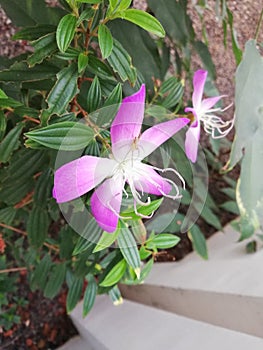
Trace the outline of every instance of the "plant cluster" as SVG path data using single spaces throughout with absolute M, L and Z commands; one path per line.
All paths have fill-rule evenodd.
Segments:
M 59 0 L 59 7 L 48 7 L 44 1 L 0 0 L 0 4 L 19 28 L 13 39 L 30 41 L 33 51 L 11 59 L 0 57 L 0 182 L 0 224 L 4 239 L 1 254 L 8 253 L 18 266 L 27 269 L 31 289 L 43 289 L 44 296 L 52 298 L 59 292 L 63 283 L 68 285 L 67 310 L 71 311 L 83 295 L 83 316 L 87 315 L 94 303 L 96 294 L 108 293 L 116 305 L 122 300 L 117 283 L 137 284 L 142 282 L 150 271 L 159 249 L 167 249 L 176 245 L 181 240 L 176 233 L 187 233 L 195 249 L 203 258 L 207 258 L 207 250 L 204 236 L 196 221 L 199 216 L 217 229 L 221 228 L 217 205 L 207 190 L 208 172 L 206 160 L 202 151 L 197 152 L 201 122 L 212 137 L 225 136 L 233 125 L 217 115 L 222 109 L 213 107 L 222 97 L 202 99 L 206 81 L 211 82 L 215 77 L 215 69 L 206 43 L 196 39 L 190 18 L 187 13 L 187 1 L 148 0 L 149 12 L 133 9 L 130 0 Z M 230 162 L 232 168 L 241 156 L 244 120 L 237 115 L 238 134 Z M 244 71 L 251 54 L 257 55 L 255 44 L 250 42 L 236 82 L 241 96 L 244 83 Z M 184 74 L 190 82 L 193 76 L 193 107 L 184 110 L 183 94 L 185 82 L 182 78 Z M 226 209 L 238 213 L 234 192 L 236 184 L 225 175 L 230 187 L 224 190 L 232 199 L 224 205 Z M 191 53 L 194 49 L 199 54 L 206 70 L 191 72 Z M 165 196 L 173 203 L 172 210 L 160 214 L 157 209 L 166 202 Z M 250 142 L 244 163 L 250 161 L 255 152 Z M 238 206 L 244 211 L 240 222 L 250 213 L 243 202 Z M 257 129 L 249 127 L 251 138 L 263 124 L 258 121 Z M 241 179 L 240 198 L 248 190 Z M 1 259 L 1 270 L 10 268 L 6 259 Z M 189 124 L 186 141 L 183 128 Z M 255 147 L 259 147 L 261 140 L 255 137 Z M 241 176 L 248 176 L 245 164 Z M 213 157 L 211 152 L 205 151 L 208 159 Z M 8 275 L 2 274 L 4 280 L 9 280 Z M 242 231 L 242 238 L 250 236 Z M 243 97 L 238 106 L 245 103 Z M 171 57 L 171 46 L 175 52 Z

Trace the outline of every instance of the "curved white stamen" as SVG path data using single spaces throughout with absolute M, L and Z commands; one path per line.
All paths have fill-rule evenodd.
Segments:
M 123 187 L 123 191 L 126 197 L 127 200 L 129 196 L 126 190 L 125 191 L 125 187 Z M 125 185 L 125 184 L 124 183 L 124 185 Z
M 106 205 L 118 218 L 123 219 L 132 219 L 132 217 L 121 216 L 113 207 L 110 203 L 110 199 L 106 204 Z
M 201 110 L 199 119 L 204 123 L 204 130 L 209 134 L 215 139 L 218 139 L 224 137 L 230 132 L 234 125 L 235 117 L 231 120 L 229 121 L 225 121 L 223 120 L 218 116 L 210 113 L 218 112 L 222 113 L 223 112 L 230 108 L 233 104 L 232 102 L 231 104 L 224 108 L 225 109 L 217 108 L 211 109 L 206 111 L 203 115 Z
M 181 174 L 176 170 L 172 168 L 163 168 L 165 169 L 155 167 L 153 166 L 150 167 L 156 170 L 165 173 L 163 172 L 171 171 L 175 173 L 178 177 L 182 183 L 183 187 L 184 191 L 186 187 L 185 186 L 185 181 Z M 169 180 L 166 178 L 165 178 L 165 179 Z M 177 184 L 176 187 L 178 187 Z
M 137 203 L 143 206 L 148 206 L 151 202 L 151 201 L 150 197 L 147 198 L 147 202 L 144 202 L 140 200 L 141 196 L 136 189 L 134 185 L 134 181 L 131 176 L 127 176 L 127 181 L 129 184 L 132 194 L 134 198 Z
M 165 197 L 173 199 L 173 200 L 182 198 L 182 194 L 181 196 L 178 186 L 171 180 L 167 178 L 163 178 L 174 187 L 177 193 L 175 194 L 177 195 L 173 195 L 165 194 L 160 187 L 159 189 L 158 187 L 158 189 Z

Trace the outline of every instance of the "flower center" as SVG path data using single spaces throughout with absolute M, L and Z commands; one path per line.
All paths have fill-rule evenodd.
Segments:
M 137 205 L 142 206 L 147 206 L 151 203 L 151 199 L 148 195 L 146 203 L 142 198 L 145 193 L 145 184 L 147 187 L 147 182 L 156 188 L 160 194 L 164 196 L 172 199 L 176 199 L 181 198 L 180 192 L 178 186 L 171 180 L 167 178 L 162 178 L 171 185 L 171 188 L 175 189 L 176 193 L 175 195 L 170 195 L 165 193 L 160 183 L 156 182 L 155 177 L 146 174 L 142 166 L 141 161 L 133 154 L 131 158 L 125 160 L 117 163 L 116 167 L 113 174 L 113 177 L 119 178 L 120 174 L 123 180 L 123 188 L 122 190 L 128 199 L 129 195 L 125 189 L 125 184 L 128 183 L 131 192 L 134 200 L 134 212 L 139 216 L 143 218 L 150 218 L 154 215 L 154 210 L 149 216 L 139 213 L 137 209 Z M 185 184 L 184 180 L 179 173 L 175 170 L 171 168 L 161 169 L 147 165 L 156 171 L 162 172 L 173 171 L 183 184 L 183 188 L 185 188 Z

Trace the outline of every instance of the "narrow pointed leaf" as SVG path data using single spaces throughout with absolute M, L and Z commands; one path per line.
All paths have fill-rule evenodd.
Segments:
M 116 85 L 116 86 L 112 91 L 105 102 L 102 108 L 100 109 L 96 115 L 96 119 L 95 121 L 98 126 L 105 127 L 109 127 L 112 121 L 116 115 L 121 103 L 122 99 L 122 87 L 120 83 Z
M 99 80 L 97 76 L 95 76 L 90 87 L 87 97 L 87 103 L 89 112 L 92 112 L 96 110 L 99 106 L 101 99 L 101 89 Z
M 57 46 L 55 38 L 55 33 L 50 33 L 45 36 L 34 42 L 32 45 L 34 48 L 34 52 L 27 60 L 28 63 L 30 67 L 32 67 L 40 63 L 45 59 L 49 57 L 57 50 Z
M 208 254 L 206 242 L 205 238 L 199 227 L 197 225 L 193 225 L 189 231 L 188 232 L 188 236 L 191 241 L 193 245 L 194 250 L 203 258 L 206 260 L 208 259 Z
M 118 287 L 119 286 L 114 286 L 108 293 L 112 301 L 115 306 L 120 305 L 123 303 L 123 299 L 121 295 L 121 293 Z
M 100 284 L 100 286 L 105 287 L 113 286 L 114 285 L 118 283 L 124 274 L 127 266 L 125 259 L 123 259 L 117 263 L 110 271 L 103 280 Z
M 113 39 L 110 31 L 105 24 L 100 24 L 99 27 L 98 32 L 98 36 L 99 44 L 102 55 L 102 56 L 105 60 L 111 53 L 113 46 Z
M 70 14 L 68 14 L 61 19 L 58 26 L 56 34 L 56 38 L 58 47 L 61 52 L 65 52 L 69 46 L 74 36 L 77 23 L 77 19 L 74 15 Z
M 131 22 L 152 33 L 162 38 L 165 36 L 165 31 L 163 27 L 159 21 L 154 17 L 148 13 L 137 9 L 128 9 L 126 10 L 116 14 L 115 17 L 119 17 L 126 20 Z
M 147 242 L 147 248 L 150 248 L 150 244 L 151 246 L 153 244 L 156 248 L 161 249 L 166 249 L 171 248 L 178 244 L 180 241 L 180 237 L 177 236 L 172 234 L 165 233 L 161 233 L 153 238 L 154 239 L 149 240 L 149 246 Z
M 41 64 L 33 67 L 29 68 L 26 62 L 21 61 L 15 63 L 8 69 L 0 71 L 0 81 L 31 82 L 50 78 L 54 78 L 59 68 L 55 66 L 46 62 L 42 66 Z
M 78 70 L 76 64 L 72 64 L 60 71 L 57 75 L 57 81 L 53 88 L 48 96 L 47 100 L 49 107 L 48 111 L 52 114 L 57 114 L 59 115 L 64 113 L 67 111 L 67 107 L 69 103 L 78 92 L 77 82 L 78 76 Z
M 81 52 L 78 57 L 78 72 L 81 73 L 85 70 L 88 64 L 88 57 L 85 53 Z
M 15 40 L 27 40 L 29 41 L 36 40 L 48 34 L 56 31 L 56 26 L 44 24 L 45 25 L 42 24 L 38 25 L 30 27 L 26 27 L 22 29 L 13 35 L 12 39 Z
M 48 229 L 50 222 L 48 215 L 46 211 L 38 207 L 34 207 L 30 212 L 27 224 L 27 229 L 29 241 L 30 241 L 31 245 L 37 248 L 41 247 L 47 237 Z
M 0 209 L 0 222 L 2 222 L 8 225 L 11 225 L 16 215 L 16 209 L 12 207 L 5 207 L 7 208 Z
M 97 291 L 97 284 L 95 279 L 93 275 L 89 275 L 87 279 L 88 280 L 88 284 L 85 291 L 83 299 L 83 312 L 82 314 L 83 318 L 86 317 L 89 312 L 92 308 L 95 302 Z
M 56 149 L 66 150 L 71 151 L 83 149 L 85 147 L 91 142 L 94 137 L 94 133 L 91 128 L 81 123 L 69 122 L 62 122 L 49 125 L 43 128 L 30 131 L 26 135 L 29 139 L 34 141 L 49 148 Z
M 8 161 L 10 157 L 14 150 L 18 148 L 20 143 L 19 140 L 20 135 L 23 128 L 23 124 L 21 123 L 20 123 L 11 130 L 5 137 L 0 144 L 0 163 L 2 162 L 4 163 Z
M 139 271 L 141 264 L 139 253 L 138 249 L 137 244 L 131 232 L 126 226 L 126 225 L 121 222 L 120 223 L 120 232 L 117 239 L 118 245 L 120 249 L 122 254 L 126 261 L 134 270 L 135 271 Z
M 4 99 L 8 98 L 8 97 L 2 89 L 0 89 L 0 99 Z
M 151 202 L 148 206 L 137 206 L 137 212 L 143 215 L 148 216 L 150 215 L 159 208 L 163 201 L 163 198 L 162 198 L 152 201 Z M 137 215 L 134 211 L 133 209 L 128 209 L 121 213 L 121 216 L 128 218 L 132 217 L 133 220 L 140 220 L 141 218 L 141 216 Z
M 118 228 L 113 233 L 103 232 L 101 237 L 94 250 L 93 251 L 94 253 L 102 250 L 107 248 L 112 245 L 117 238 L 119 233 L 120 232 Z
M 44 296 L 48 298 L 54 298 L 59 292 L 65 279 L 66 271 L 66 263 L 60 263 L 55 266 L 52 271 L 50 275 L 47 283 L 44 290 Z
M 33 291 L 37 289 L 37 288 L 44 289 L 48 275 L 52 265 L 52 262 L 49 254 L 46 254 L 42 259 L 38 265 L 33 273 L 32 279 L 30 283 L 30 286 Z
M 115 72 L 118 73 L 122 80 L 123 81 L 130 80 L 131 84 L 135 83 L 137 78 L 136 69 L 133 67 L 131 58 L 129 54 L 117 40 L 114 40 L 113 48 L 112 51 L 111 55 L 107 59 L 109 63 Z
M 80 299 L 82 291 L 83 285 L 83 279 L 81 278 L 77 278 L 75 277 L 69 289 L 67 296 L 66 305 L 67 313 L 70 313 L 75 307 L 77 303 Z

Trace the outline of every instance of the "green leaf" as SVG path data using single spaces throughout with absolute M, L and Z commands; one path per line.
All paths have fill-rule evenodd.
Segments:
M 57 45 L 60 51 L 64 53 L 66 51 L 74 37 L 75 32 L 77 24 L 77 19 L 74 15 L 70 14 L 68 14 L 61 19 L 57 28 L 56 35 Z
M 8 205 L 15 205 L 15 204 L 20 202 L 31 190 L 32 192 L 33 186 L 34 184 L 32 179 L 23 178 L 22 180 L 16 181 L 11 182 L 3 184 L 2 188 L 0 191 L 0 197 L 2 201 Z
M 142 219 L 140 220 L 132 221 L 131 224 L 131 229 L 134 236 L 136 240 L 139 244 L 144 244 L 145 240 L 146 242 L 147 235 L 147 231 L 143 222 Z
M 92 308 L 95 302 L 97 291 L 97 284 L 95 278 L 94 279 L 93 275 L 88 275 L 87 278 L 88 282 L 83 298 L 83 311 L 82 316 L 83 318 L 86 317 L 89 312 Z
M 166 249 L 171 248 L 178 244 L 180 242 L 180 238 L 178 236 L 171 234 L 166 233 L 162 233 L 158 235 L 153 237 L 153 238 L 148 240 L 146 243 L 146 247 L 150 249 L 152 248 L 149 248 L 153 245 L 155 247 L 159 249 Z
M 50 78 L 54 78 L 55 75 L 58 71 L 58 67 L 48 63 L 38 65 L 31 68 L 28 67 L 27 63 L 22 61 L 23 62 L 16 62 L 8 69 L 0 71 L 0 81 L 4 81 L 11 82 L 9 81 L 20 82 L 31 82 Z
M 27 231 L 29 240 L 31 245 L 37 248 L 41 247 L 47 237 L 48 229 L 50 222 L 48 215 L 46 211 L 36 206 L 30 211 L 30 212 L 27 224 Z
M 140 257 L 137 245 L 135 240 L 131 232 L 126 226 L 125 224 L 120 221 L 119 226 L 120 224 L 119 231 L 120 231 L 117 238 L 118 245 L 122 254 L 126 261 L 134 270 L 138 278 L 140 277 L 140 266 L 141 264 Z
M 67 313 L 70 313 L 75 307 L 77 303 L 80 299 L 82 291 L 83 285 L 83 279 L 81 278 L 77 278 L 75 277 L 70 287 L 69 288 L 66 301 L 66 305 Z
M 191 24 L 191 20 L 188 14 L 186 6 L 187 6 L 187 1 L 162 0 L 147 0 L 148 4 L 150 8 L 153 12 L 156 18 L 162 23 L 167 34 L 177 43 L 181 46 L 186 46 L 188 42 L 192 42 L 194 38 L 195 34 Z
M 44 290 L 44 296 L 51 299 L 55 297 L 59 292 L 61 288 L 65 278 L 66 272 L 66 263 L 58 263 L 53 269 L 50 275 L 47 283 Z
M 148 257 L 152 255 L 152 251 L 146 249 L 144 248 L 146 247 L 142 246 L 141 245 L 139 253 L 140 255 L 140 259 L 143 260 L 147 259 Z
M 125 259 L 123 259 L 117 263 L 110 271 L 103 280 L 100 284 L 100 286 L 105 287 L 113 286 L 114 285 L 119 282 L 119 281 L 125 273 L 127 265 Z
M 24 125 L 21 123 L 19 123 L 9 132 L 1 142 L 0 145 L 0 163 L 6 163 L 10 158 L 14 150 L 15 150 L 19 147 L 20 141 L 19 143 L 19 138 Z
M 101 3 L 102 0 L 77 0 L 77 2 L 84 3 L 94 4 L 98 4 Z
M 240 219 L 238 225 L 239 223 L 239 231 L 241 234 L 239 238 L 239 242 L 240 242 L 251 237 L 255 232 L 257 228 L 253 221 L 254 218 L 252 216 L 252 218 L 245 215 L 242 215 Z M 256 218 L 255 220 L 257 220 Z
M 209 224 L 217 229 L 217 230 L 221 230 L 222 228 L 222 227 L 221 223 L 219 219 L 207 205 L 205 205 L 201 213 L 201 217 Z
M 110 0 L 110 8 L 109 15 L 116 12 L 117 11 L 121 11 L 125 10 L 130 6 L 132 1 L 130 0 Z
M 6 208 L 0 209 L 0 222 L 2 222 L 8 225 L 10 225 L 12 224 L 14 219 L 16 215 L 16 209 L 12 207 L 8 207 Z
M 143 267 L 142 271 L 141 272 L 140 283 L 142 283 L 146 278 L 148 276 L 152 269 L 152 267 L 154 263 L 154 259 L 152 257 Z
M 45 1 L 19 0 L 1 0 L 1 5 L 5 11 L 7 15 L 12 21 L 13 25 L 20 27 L 33 26 L 37 24 L 57 24 L 61 16 L 65 13 L 63 9 L 56 7 L 47 7 Z
M 60 150 L 65 150 L 70 151 L 79 150 L 84 148 L 91 142 L 94 137 L 94 133 L 92 129 L 84 124 L 80 123 L 70 122 L 62 122 L 49 125 L 43 128 L 33 130 L 25 134 L 30 140 L 32 140 L 49 148 Z
M 55 57 L 66 61 L 73 60 L 77 59 L 77 58 L 81 52 L 80 51 L 79 49 L 71 47 L 69 47 L 66 52 L 63 53 L 61 52 L 60 51 L 55 54 Z
M 206 260 L 208 259 L 208 254 L 206 242 L 205 238 L 199 227 L 197 225 L 193 225 L 189 231 L 188 232 L 188 236 L 191 241 L 193 245 L 194 250 L 203 258 Z
M 82 22 L 86 20 L 87 21 L 91 19 L 94 15 L 95 11 L 93 8 L 88 8 L 86 9 L 80 13 L 80 15 L 78 19 L 77 26 L 79 26 Z
M 160 89 L 160 94 L 162 95 L 164 99 L 161 103 L 163 107 L 169 109 L 173 107 L 178 104 L 181 100 L 183 95 L 184 89 L 183 85 L 181 81 L 178 81 L 178 79 L 174 77 L 171 77 L 165 81 L 162 85 Z
M 124 81 L 129 80 L 133 86 L 135 83 L 137 78 L 136 74 L 136 70 L 132 65 L 132 61 L 130 56 L 120 43 L 115 39 L 114 38 L 114 42 L 112 51 L 111 55 L 107 59 L 109 63 L 115 72 L 119 74 L 120 78 Z
M 73 255 L 77 255 L 80 254 L 88 249 L 89 249 L 93 250 L 95 246 L 95 242 L 97 242 L 102 233 L 102 230 L 98 225 L 95 219 L 93 217 L 87 224 L 85 228 L 85 232 L 83 232 L 83 236 L 79 237 L 79 238 L 75 246 L 73 253 Z
M 0 140 L 1 142 L 3 138 L 4 138 L 6 130 L 7 122 L 4 112 L 1 109 L 0 111 Z
M 0 89 L 0 99 L 7 99 L 8 97 L 2 89 Z
M 60 240 L 59 251 L 61 260 L 62 259 L 71 259 L 74 246 L 73 241 L 75 234 L 71 227 L 67 225 L 63 227 L 62 227 L 59 233 Z
M 86 54 L 82 52 L 81 52 L 78 57 L 78 72 L 81 73 L 85 70 L 88 64 L 88 59 L 89 61 L 87 54 Z
M 102 234 L 102 235 L 95 248 L 93 251 L 94 253 L 102 250 L 107 248 L 112 245 L 117 238 L 119 233 L 120 233 L 119 229 L 117 228 L 113 233 L 109 233 L 105 231 Z
M 263 75 L 263 60 L 257 48 L 255 40 L 251 40 L 246 43 L 245 50 L 242 61 L 237 69 L 236 78 L 235 111 L 236 117 L 235 121 L 236 133 L 231 151 L 230 160 L 228 165 L 230 169 L 242 158 L 240 177 L 237 186 L 237 202 L 240 212 L 242 220 L 247 223 L 242 226 L 249 226 L 248 232 L 252 231 L 250 225 L 256 230 L 263 224 L 263 181 L 260 175 L 263 171 L 262 153 L 263 143 L 263 126 L 262 122 L 263 114 L 262 99 L 263 81 L 257 77 Z
M 223 188 L 219 190 L 222 192 L 231 199 L 234 200 L 235 200 L 236 196 L 235 186 L 236 187 L 235 185 L 234 188 Z
M 230 26 L 231 34 L 232 47 L 236 62 L 237 67 L 238 66 L 242 59 L 242 50 L 240 49 L 236 35 L 236 33 L 233 24 L 233 15 L 227 6 L 227 8 L 228 22 Z
M 67 107 L 69 103 L 77 93 L 78 91 L 77 81 L 78 77 L 78 70 L 76 64 L 72 64 L 60 71 L 57 75 L 57 81 L 53 88 L 48 96 L 47 100 L 49 107 L 48 111 L 52 114 L 57 114 L 59 115 L 65 113 Z
M 30 286 L 33 291 L 37 289 L 39 287 L 42 291 L 45 287 L 46 283 L 49 271 L 50 271 L 52 264 L 51 257 L 50 259 L 50 254 L 45 254 L 45 255 L 40 262 L 36 267 L 35 271 L 33 273 L 32 280 L 31 278 Z
M 46 208 L 48 198 L 51 196 L 51 190 L 52 186 L 51 177 L 51 170 L 47 168 L 40 176 L 37 180 L 33 197 L 35 202 L 39 205 L 38 206 L 42 207 L 43 209 Z M 38 159 L 39 157 L 39 151 L 35 154 L 38 155 Z
M 240 210 L 239 212 L 238 206 L 236 202 L 237 201 L 228 201 L 220 205 L 220 209 L 221 208 L 227 211 L 236 215 L 240 215 Z
M 160 42 L 156 43 L 150 35 L 150 34 L 134 24 L 130 22 L 117 19 L 116 20 L 109 22 L 109 27 L 114 38 L 120 42 L 132 58 L 132 61 L 137 70 L 142 74 L 145 82 L 150 90 L 153 90 L 153 77 L 157 79 L 163 80 L 166 73 L 169 67 L 169 62 L 167 62 L 164 56 L 166 51 L 165 44 L 160 48 Z M 130 38 L 136 38 L 136 40 L 130 40 Z M 164 66 L 162 70 L 162 65 Z
M 216 71 L 215 66 L 212 59 L 211 55 L 208 48 L 203 42 L 199 41 L 195 41 L 193 44 L 194 47 L 196 51 L 200 57 L 206 69 L 213 80 L 217 79 L 216 78 Z
M 152 33 L 162 38 L 165 36 L 165 31 L 163 27 L 159 21 L 154 17 L 148 13 L 137 9 L 128 9 L 120 12 L 118 12 L 113 16 L 116 18 L 121 18 L 131 22 Z
M 89 55 L 89 63 L 87 69 L 92 73 L 95 75 L 97 75 L 102 78 L 107 79 L 113 79 L 111 70 L 110 70 L 108 66 L 96 57 L 92 55 Z
M 55 39 L 55 33 L 50 33 L 45 36 L 32 43 L 32 45 L 34 48 L 34 53 L 30 56 L 28 57 L 27 61 L 30 67 L 32 67 L 40 63 L 45 59 L 51 56 L 57 49 L 57 45 Z
M 0 107 L 3 108 L 11 107 L 15 108 L 23 105 L 22 103 L 12 98 L 8 98 L 10 97 L 6 98 L 0 98 Z
M 87 101 L 88 111 L 91 112 L 95 111 L 99 106 L 101 99 L 101 89 L 99 80 L 97 76 L 95 76 L 90 87 L 89 92 L 88 90 Z
M 18 180 L 19 181 L 23 181 L 30 178 L 36 173 L 41 170 L 42 166 L 47 162 L 46 154 L 45 152 L 29 150 L 24 149 L 19 152 L 15 155 L 17 156 L 13 158 L 9 168 L 9 177 L 13 183 Z
M 97 125 L 105 128 L 110 126 L 112 121 L 115 117 L 117 113 L 121 103 L 122 99 L 122 87 L 120 83 L 118 83 L 112 91 L 106 100 L 102 108 L 98 110 L 95 114 L 92 115 L 92 118 Z
M 149 216 L 150 215 L 159 208 L 163 201 L 163 198 L 161 198 L 150 202 L 152 203 L 150 203 L 148 206 L 137 206 L 137 212 L 145 216 Z M 142 217 L 134 212 L 134 211 L 133 207 L 132 209 L 128 209 L 121 213 L 121 216 L 125 218 L 131 218 L 134 220 L 140 220 Z
M 98 30 L 98 38 L 99 44 L 103 59 L 106 59 L 111 54 L 113 46 L 113 39 L 110 31 L 105 24 L 100 24 Z
M 114 286 L 108 293 L 112 301 L 115 306 L 120 305 L 123 303 L 123 299 L 122 297 L 119 289 L 118 286 Z
M 24 28 L 15 33 L 12 38 L 14 40 L 27 40 L 29 41 L 36 40 L 48 34 L 56 31 L 56 26 L 52 25 L 45 24 L 40 25 L 42 24 L 30 27 L 28 27 Z
M 79 237 L 79 238 L 74 249 L 72 254 L 73 256 L 78 255 L 82 253 L 87 250 L 92 251 L 95 244 L 95 243 L 83 237 Z

